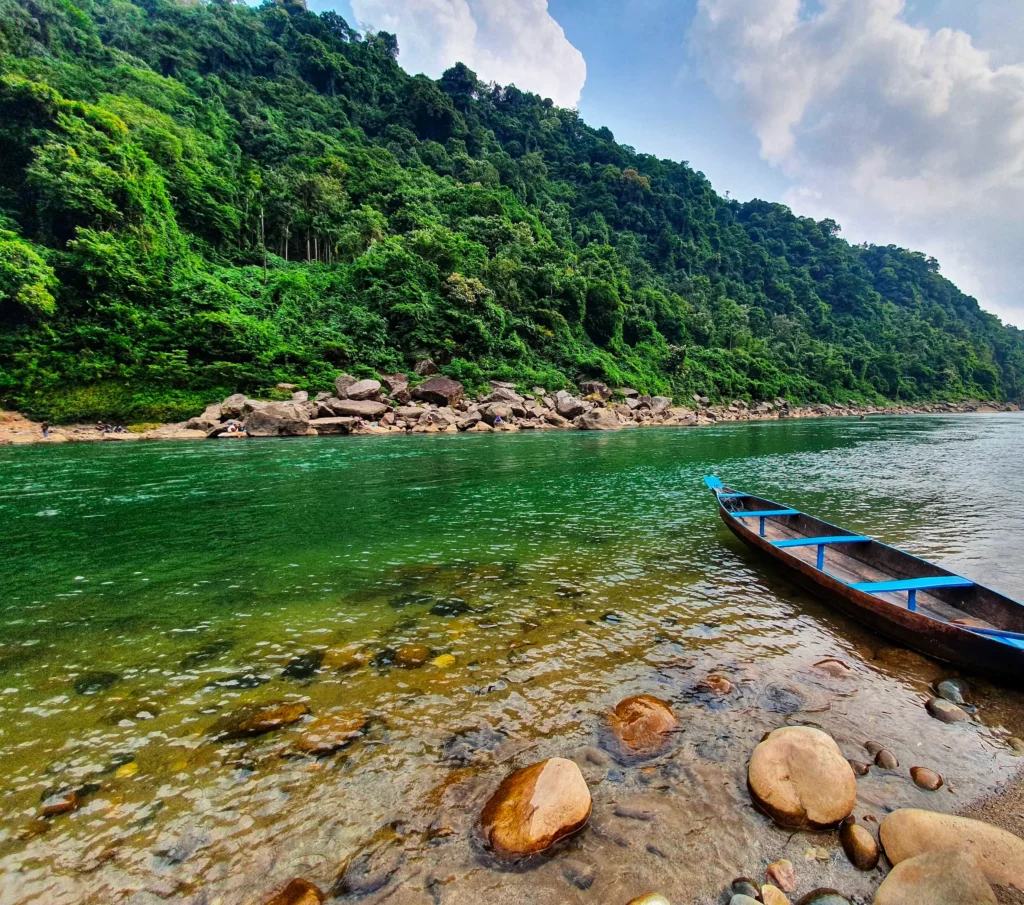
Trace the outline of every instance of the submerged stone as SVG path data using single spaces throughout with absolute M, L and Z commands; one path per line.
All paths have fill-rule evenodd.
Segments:
M 858 870 L 865 871 L 873 870 L 877 866 L 880 854 L 878 845 L 871 833 L 864 827 L 856 823 L 855 817 L 846 817 L 840 828 L 840 841 L 847 858 Z
M 237 738 L 260 735 L 293 724 L 309 713 L 308 707 L 301 703 L 286 703 L 261 707 L 244 707 L 217 720 L 211 728 L 212 733 L 230 738 Z
M 928 791 L 936 791 L 943 786 L 943 780 L 942 776 L 926 767 L 916 766 L 910 769 L 912 779 L 917 786 Z
M 422 667 L 430 659 L 431 651 L 426 645 L 418 644 L 409 644 L 402 647 L 398 650 L 395 657 L 395 661 L 398 666 L 402 668 L 410 669 Z
M 282 671 L 281 677 L 298 679 L 302 680 L 310 678 L 319 671 L 324 659 L 324 650 L 314 650 L 303 653 L 292 658 Z
M 106 690 L 121 681 L 121 675 L 108 671 L 95 671 L 82 674 L 74 681 L 73 686 L 76 693 L 80 695 L 91 695 Z
M 966 681 L 958 678 L 941 680 L 937 685 L 936 689 L 940 697 L 956 705 L 962 705 L 966 704 L 965 695 L 969 693 L 969 687 Z
M 443 617 L 453 617 L 463 615 L 470 612 L 471 608 L 469 604 L 461 598 L 457 597 L 450 597 L 438 601 L 433 605 L 429 611 L 431 615 Z
M 639 695 L 625 699 L 617 704 L 609 718 L 609 725 L 622 752 L 634 756 L 652 756 L 661 752 L 671 743 L 673 735 L 679 727 L 679 722 L 672 709 L 666 702 L 650 695 Z
M 317 718 L 307 726 L 293 744 L 296 751 L 316 755 L 324 755 L 339 750 L 361 736 L 368 722 L 367 715 L 359 710 L 346 713 L 329 714 Z
M 505 857 L 520 857 L 543 851 L 560 839 L 581 829 L 590 817 L 592 803 L 589 788 L 577 764 L 562 758 L 552 758 L 516 771 L 503 781 L 484 807 L 481 817 L 481 827 L 487 843 L 496 854 Z
M 997 899 L 985 876 L 969 855 L 952 849 L 921 854 L 902 861 L 893 868 L 875 894 L 874 905 L 997 905 Z
M 322 905 L 325 899 L 325 894 L 313 884 L 303 879 L 297 878 L 292 880 L 281 890 L 266 901 L 265 905 Z
M 895 755 L 888 748 L 883 748 L 875 754 L 875 764 L 882 769 L 891 770 L 896 770 L 899 766 L 899 762 Z
M 943 698 L 932 698 L 927 702 L 926 707 L 929 713 L 937 719 L 945 723 L 952 723 L 965 722 L 970 720 L 970 716 L 960 707 L 953 703 Z

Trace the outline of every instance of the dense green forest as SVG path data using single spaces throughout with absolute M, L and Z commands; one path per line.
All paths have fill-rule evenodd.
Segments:
M 818 400 L 1019 399 L 1024 391 L 1024 332 L 1003 325 L 943 277 L 933 258 L 894 247 L 851 246 L 832 222 L 798 218 L 781 204 L 727 200 L 690 166 L 638 153 L 571 111 L 516 88 L 485 84 L 461 64 L 434 81 L 399 68 L 399 39 L 384 32 L 362 36 L 334 12 L 316 16 L 297 3 L 240 4 L 121 0 L 0 0 L 0 404 L 55 419 L 175 419 L 198 411 L 205 401 L 237 391 L 264 393 L 280 380 L 322 390 L 341 369 L 357 375 L 405 369 L 425 354 L 473 389 L 495 377 L 553 389 L 590 378 L 684 398 L 695 392 L 721 398 Z

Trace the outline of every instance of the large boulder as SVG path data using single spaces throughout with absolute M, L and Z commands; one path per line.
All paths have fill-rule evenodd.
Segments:
M 220 404 L 220 420 L 233 419 L 238 419 L 243 416 L 248 399 L 244 394 L 238 393 L 228 397 Z
M 389 408 L 387 404 L 373 400 L 331 399 L 320 403 L 321 412 L 326 408 L 332 416 L 338 417 L 345 416 L 360 417 L 366 419 L 375 420 L 383 415 Z
M 194 430 L 208 432 L 220 425 L 221 413 L 221 404 L 215 403 L 208 406 L 203 413 L 188 420 L 184 426 L 184 430 Z
M 923 853 L 952 849 L 971 855 L 989 882 L 1024 890 L 1024 840 L 1009 832 L 982 821 L 918 809 L 898 809 L 884 819 L 880 828 L 880 840 L 887 856 L 894 865 Z
M 381 392 L 381 383 L 373 379 L 365 379 L 356 382 L 348 387 L 341 398 L 345 398 L 353 400 L 379 400 Z
M 492 386 L 491 401 L 520 404 L 524 401 L 524 397 L 517 393 L 510 387 L 499 385 Z
M 303 404 L 287 402 L 271 402 L 254 404 L 250 402 L 246 406 L 246 412 L 243 423 L 248 437 L 257 437 L 302 436 L 308 434 L 310 425 L 308 411 Z
M 336 378 L 335 383 L 336 393 L 339 398 L 343 398 L 346 396 L 348 388 L 357 383 L 356 379 L 352 376 L 348 374 L 341 374 Z
M 612 410 L 601 406 L 597 406 L 581 416 L 578 424 L 579 428 L 586 430 L 619 430 L 624 426 Z
M 431 376 L 439 373 L 439 368 L 431 359 L 423 359 L 415 363 L 414 372 L 419 376 Z
M 640 695 L 626 698 L 617 705 L 609 717 L 610 728 L 622 753 L 632 756 L 653 756 L 667 749 L 679 727 L 679 721 L 668 703 L 651 695 Z
M 380 375 L 380 381 L 389 394 L 393 394 L 395 392 L 408 387 L 408 378 L 404 371 L 392 374 L 384 374 Z
M 653 396 L 651 402 L 651 409 L 654 414 L 659 414 L 668 410 L 672 405 L 672 400 L 670 397 L 658 396 Z
M 355 424 L 355 418 L 351 416 L 344 417 L 327 417 L 314 419 L 310 421 L 310 427 L 314 429 L 321 435 L 329 435 L 346 434 L 350 433 Z
M 855 804 L 857 791 L 854 772 L 833 739 L 821 730 L 804 726 L 793 726 L 775 730 L 755 748 L 748 767 L 748 786 L 756 803 L 779 825 L 822 829 L 837 825 L 851 813 Z
M 592 801 L 588 786 L 578 766 L 571 761 L 561 758 L 552 758 L 515 771 L 503 781 L 484 807 L 481 817 L 481 828 L 488 845 L 499 856 L 515 858 L 543 851 L 560 839 L 582 828 L 591 815 Z
M 555 394 L 555 409 L 558 415 L 570 421 L 587 411 L 589 407 L 587 403 L 563 390 Z
M 580 388 L 582 396 L 596 396 L 605 401 L 611 398 L 612 392 L 610 388 L 602 382 L 598 381 L 587 381 L 580 384 Z
M 436 376 L 428 379 L 414 389 L 412 394 L 414 398 L 441 406 L 455 406 L 461 401 L 464 391 L 462 383 L 442 376 Z
M 485 421 L 489 425 L 493 427 L 499 417 L 502 422 L 508 423 L 512 413 L 510 406 L 504 403 L 496 402 L 492 402 L 480 407 L 478 411 L 481 420 Z
M 887 876 L 875 894 L 873 905 L 996 905 L 997 899 L 990 885 L 971 857 L 955 850 L 939 850 L 918 855 L 898 863 Z

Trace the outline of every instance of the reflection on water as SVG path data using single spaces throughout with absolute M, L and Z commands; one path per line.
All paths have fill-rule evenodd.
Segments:
M 722 527 L 699 477 L 708 472 L 939 561 L 1024 599 L 1024 573 L 1010 553 L 1024 541 L 1024 484 L 1018 468 L 1024 417 L 996 416 L 745 424 L 710 429 L 527 435 L 0 449 L 0 534 L 3 546 L 0 647 L 0 903 L 249 903 L 296 875 L 328 888 L 349 861 L 343 894 L 394 902 L 616 902 L 658 888 L 678 902 L 712 902 L 729 880 L 780 856 L 796 862 L 803 892 L 821 884 L 867 895 L 879 878 L 852 871 L 831 835 L 777 831 L 749 804 L 744 766 L 764 731 L 795 722 L 826 728 L 850 758 L 869 761 L 863 742 L 878 740 L 894 751 L 902 767 L 860 778 L 857 814 L 878 816 L 905 804 L 951 811 L 1011 776 L 1014 762 L 1004 740 L 1024 712 L 1020 695 L 972 679 L 977 724 L 947 727 L 925 714 L 928 684 L 952 670 L 888 645 L 775 576 Z M 595 810 L 588 829 L 526 870 L 497 871 L 476 844 L 475 820 L 486 797 L 509 770 L 554 754 L 576 759 L 591 785 Z M 650 693 L 671 702 L 683 725 L 673 748 L 651 762 L 619 763 L 605 745 L 606 714 L 623 696 Z M 937 769 L 948 785 L 934 794 L 915 788 L 906 770 L 915 764 Z M 252 735 L 254 715 L 271 706 L 287 726 Z M 710 672 L 726 675 L 737 689 L 719 696 L 700 684 Z M 43 819 L 40 807 L 61 810 L 73 791 L 75 810 Z M 828 657 L 843 660 L 850 672 L 815 665 Z

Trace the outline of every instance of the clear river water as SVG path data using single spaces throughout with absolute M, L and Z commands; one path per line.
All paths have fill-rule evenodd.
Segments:
M 894 646 L 791 585 L 726 531 L 700 478 L 706 473 L 885 540 L 1024 600 L 1024 415 L 993 415 L 747 423 L 692 429 L 190 443 L 81 444 L 0 449 L 0 905 L 94 903 L 248 905 L 298 875 L 330 890 L 347 863 L 349 883 L 335 888 L 354 900 L 396 903 L 612 903 L 658 889 L 676 903 L 718 903 L 728 881 L 784 856 L 796 863 L 801 893 L 823 884 L 868 899 L 883 874 L 853 871 L 832 834 L 778 830 L 752 806 L 745 784 L 749 753 L 767 730 L 790 724 L 820 725 L 834 736 L 847 757 L 867 761 L 866 740 L 887 744 L 902 765 L 859 778 L 857 816 L 880 819 L 896 806 L 957 810 L 1008 781 L 1020 764 L 1006 741 L 1024 724 L 1024 695 L 970 676 L 974 722 L 948 726 L 927 715 L 929 685 L 956 670 Z M 509 868 L 491 861 L 476 835 L 480 807 L 509 771 L 551 755 L 575 759 L 590 783 L 595 809 L 586 830 L 534 862 Z M 620 699 L 641 692 L 670 701 L 683 725 L 673 749 L 646 763 L 618 763 L 607 746 L 606 715 Z M 311 714 L 291 726 L 249 737 L 225 731 L 255 707 L 299 703 Z M 347 719 L 358 732 L 338 751 L 311 753 L 299 742 L 310 719 Z M 914 764 L 932 767 L 947 780 L 937 793 L 916 788 L 907 772 Z M 78 809 L 43 819 L 41 803 L 73 790 Z M 709 673 L 725 674 L 737 688 L 723 697 L 699 687 Z M 847 664 L 845 676 L 815 665 L 828 657 Z

